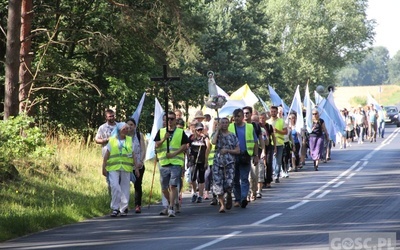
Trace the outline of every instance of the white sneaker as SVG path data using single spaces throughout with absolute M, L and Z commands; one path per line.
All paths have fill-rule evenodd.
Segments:
M 168 209 L 168 217 L 175 217 L 175 211 L 172 209 Z

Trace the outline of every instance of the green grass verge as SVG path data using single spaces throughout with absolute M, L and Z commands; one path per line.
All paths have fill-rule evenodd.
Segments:
M 27 163 L 23 161 L 16 163 L 19 174 L 19 178 L 15 181 L 0 183 L 0 242 L 32 233 L 63 225 L 74 223 L 90 218 L 106 215 L 110 212 L 110 200 L 105 179 L 101 174 L 101 157 L 100 148 L 95 146 L 87 148 L 83 146 L 63 142 L 63 143 L 52 143 L 57 146 L 57 154 L 53 163 L 36 161 Z M 147 205 L 153 176 L 154 162 L 145 162 L 146 169 L 143 181 L 143 206 Z M 152 199 L 152 203 L 159 202 L 161 197 L 158 169 L 156 169 L 154 176 L 154 183 Z M 133 201 L 134 188 L 131 184 L 131 194 L 130 207 L 133 207 Z

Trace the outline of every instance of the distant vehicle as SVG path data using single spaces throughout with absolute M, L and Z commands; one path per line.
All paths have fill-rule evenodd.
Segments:
M 384 108 L 386 111 L 385 123 L 397 124 L 395 125 L 398 127 L 400 127 L 400 121 L 398 108 L 395 106 L 384 106 Z

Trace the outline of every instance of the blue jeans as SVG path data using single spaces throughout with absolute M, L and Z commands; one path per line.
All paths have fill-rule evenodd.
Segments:
M 382 138 L 384 138 L 385 126 L 385 121 L 380 121 L 379 123 L 379 127 L 378 129 L 379 133 L 378 135 Z
M 277 152 L 275 156 L 276 160 L 276 164 L 273 166 L 274 170 L 274 174 L 276 179 L 279 179 L 280 172 L 282 167 L 283 147 L 283 145 L 279 146 L 276 146 L 277 150 Z
M 249 192 L 249 186 L 250 188 L 249 179 L 249 175 L 251 167 L 251 163 L 250 160 L 248 164 L 240 164 L 237 157 L 235 167 L 234 184 L 234 188 L 233 190 L 235 198 L 235 202 L 240 202 L 246 199 Z

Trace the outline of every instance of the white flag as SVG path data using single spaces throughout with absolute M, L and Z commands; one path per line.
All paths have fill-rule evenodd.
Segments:
M 367 100 L 368 104 L 373 104 L 375 109 L 378 111 L 382 111 L 382 107 L 379 104 L 372 96 L 369 92 L 367 95 Z
M 131 117 L 135 120 L 137 126 L 139 124 L 139 120 L 145 98 L 145 92 L 144 92 L 140 101 L 138 105 L 138 106 L 135 111 Z
M 271 100 L 273 105 L 276 106 L 282 106 L 285 113 L 287 113 L 289 112 L 289 108 L 280 97 L 273 88 L 269 85 L 268 86 L 268 87 L 270 95 Z
M 263 101 L 259 95 L 257 95 L 258 98 L 266 112 L 269 112 L 270 111 L 267 104 Z
M 314 106 L 310 98 L 308 83 L 307 84 L 305 92 L 304 101 L 304 105 L 306 109 L 306 117 L 305 121 L 307 130 L 310 134 L 312 130 L 312 110 Z
M 155 156 L 155 143 L 154 139 L 157 133 L 163 126 L 163 119 L 164 113 L 163 109 L 157 99 L 156 97 L 155 99 L 155 106 L 154 117 L 154 121 L 150 137 L 148 141 L 148 144 L 146 152 L 146 156 L 145 160 L 149 160 L 154 158 Z
M 302 104 L 299 89 L 299 84 L 296 89 L 292 103 L 289 110 L 289 115 L 291 111 L 295 111 L 296 113 L 297 118 L 296 123 L 296 131 L 298 131 L 300 132 L 304 125 L 303 113 L 302 108 Z

